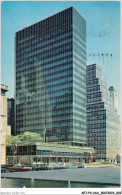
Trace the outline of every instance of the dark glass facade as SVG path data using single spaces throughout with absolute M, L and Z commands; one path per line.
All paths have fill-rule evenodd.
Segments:
M 114 96 L 112 92 L 109 91 L 112 87 L 108 89 L 107 84 L 103 81 L 101 68 L 95 64 L 93 64 L 86 67 L 86 71 L 87 99 L 86 113 L 87 119 L 87 142 L 88 146 L 93 147 L 96 151 L 96 158 L 99 159 L 112 160 L 116 158 L 117 154 L 121 153 L 120 152 L 120 118 L 118 114 L 117 113 L 117 98 L 113 98 Z
M 26 131 L 38 132 L 44 138 L 46 133 L 46 141 L 50 142 L 67 141 L 80 142 L 85 143 L 86 139 L 86 83 L 85 79 L 86 73 L 86 26 L 85 21 L 81 15 L 72 7 L 61 12 L 22 30 L 16 33 L 15 39 L 16 67 L 15 74 L 16 80 L 16 134 L 22 134 Z
M 14 103 L 14 99 L 13 98 L 9 98 L 8 100 L 7 98 L 8 108 L 8 125 L 12 126 L 11 127 L 11 135 L 15 135 L 15 114 Z

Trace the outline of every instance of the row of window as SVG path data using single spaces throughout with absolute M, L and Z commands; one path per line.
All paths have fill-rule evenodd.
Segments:
M 87 67 L 87 70 L 86 75 L 88 76 L 92 75 L 96 75 L 96 69 L 92 70 L 89 70 Z
M 102 96 L 101 92 L 97 92 L 95 93 L 87 94 L 87 99 L 90 99 L 100 97 Z
M 72 61 L 68 61 L 70 62 L 64 62 L 66 63 L 59 64 L 52 66 L 50 64 L 50 66 L 46 68 L 44 67 L 42 71 L 41 68 L 42 70 L 41 64 L 37 64 L 39 65 L 35 67 L 35 65 L 33 68 L 33 66 L 26 68 L 25 69 L 26 73 L 27 71 L 27 78 L 25 74 L 25 82 L 26 80 L 29 81 L 28 77 L 31 76 L 32 78 L 34 74 L 29 70 L 31 70 L 35 69 L 35 73 L 37 69 L 38 72 L 36 73 L 38 76 L 39 77 L 41 76 L 40 72 L 43 72 L 43 77 L 50 76 L 54 74 L 58 74 L 60 70 L 61 71 L 64 72 L 70 70 L 72 70 Z M 22 76 L 20 76 L 16 78 L 16 84 L 19 84 L 19 82 Z
M 95 71 L 96 71 L 96 64 L 93 65 L 95 66 L 91 65 L 90 67 L 90 65 L 85 68 L 87 68 L 87 72 L 92 71 L 90 72 Z
M 67 81 L 71 79 L 69 78 L 73 76 L 72 67 L 67 69 L 66 69 L 55 72 L 55 76 L 56 77 L 51 76 L 54 75 L 53 73 L 51 74 L 41 75 L 43 76 L 39 75 L 37 78 L 36 74 L 37 73 L 28 75 L 28 79 L 25 83 L 27 89 L 28 87 L 28 91 L 30 86 L 30 90 L 33 85 L 35 89 L 37 89 L 39 85 L 46 85 L 46 83 L 49 84 L 49 83 L 52 84 L 52 83 L 56 84 L 56 83 L 60 82 L 65 79 L 65 82 L 67 79 Z M 16 85 L 16 89 L 21 86 L 23 89 L 24 87 L 24 85 L 22 86 L 22 80 L 19 81 L 21 82 L 17 82 Z M 57 80 L 58 82 L 56 82 Z
M 45 34 L 41 36 L 41 35 L 37 37 L 36 36 L 27 41 L 26 40 L 22 43 L 18 45 L 16 45 L 16 48 L 17 54 L 20 54 L 25 51 L 27 52 L 31 50 L 32 51 L 37 48 L 39 49 L 43 49 L 47 47 L 48 46 L 52 45 L 53 42 L 53 44 L 56 43 L 51 41 L 57 41 L 57 38 L 60 39 L 64 40 L 62 39 L 66 36 L 68 36 L 72 34 L 72 30 L 69 26 L 69 28 L 66 32 L 65 30 L 62 34 L 58 34 L 55 36 L 50 37 L 52 38 L 45 38 L 48 37 L 48 34 Z M 51 32 L 54 34 L 56 31 Z M 41 43 L 45 43 L 43 44 Z M 45 44 L 46 43 L 46 46 Z
M 68 9 L 64 11 L 50 17 L 35 24 L 16 33 L 17 38 L 17 42 L 18 41 L 34 34 L 43 33 L 48 31 L 57 27 L 59 28 L 59 25 L 68 23 L 71 24 L 72 22 L 72 10 L 70 10 L 73 8 L 71 8 L 69 9 Z M 67 26 L 66 24 L 66 26 L 65 29 Z
M 26 97 L 23 97 L 23 96 L 17 99 L 18 102 L 17 107 L 21 106 L 22 105 L 23 107 L 23 103 L 25 107 L 29 107 L 28 106 L 26 103 L 29 103 L 30 105 L 29 105 L 31 108 L 31 105 L 35 108 L 36 108 L 36 105 L 40 104 L 41 106 L 41 102 L 45 102 L 45 99 L 41 98 L 38 98 L 37 100 L 37 95 L 33 97 L 28 97 L 30 96 Z M 55 93 L 51 95 L 54 95 L 49 98 L 50 100 L 50 104 L 52 107 L 55 106 L 54 98 L 55 94 Z M 65 98 L 66 97 L 67 98 L 66 101 L 67 101 L 71 100 L 72 94 L 66 94 Z M 63 97 L 61 96 L 58 97 L 59 101 L 64 99 L 64 94 Z M 41 95 L 44 96 L 44 93 L 41 93 L 39 96 Z M 47 104 L 49 100 L 46 100 L 46 104 Z M 67 92 L 67 88 L 66 90 L 64 88 L 64 92 L 65 91 Z M 63 89 L 61 89 L 61 93 L 63 90 Z M 36 103 L 35 101 L 36 99 Z
M 71 59 L 72 58 L 72 54 L 70 54 L 65 56 L 59 57 L 55 59 L 48 59 L 47 62 L 46 61 L 45 62 L 41 62 L 41 65 L 42 67 L 50 64 L 51 65 L 52 63 L 57 63 L 57 62 L 65 61 L 65 62 Z M 16 72 L 17 76 L 21 76 L 21 74 L 20 75 L 18 73 L 19 73 L 19 71 Z M 34 60 L 31 61 L 30 64 L 33 64 L 34 63 Z M 30 62 L 27 62 L 27 64 Z M 24 64 L 23 65 L 24 66 Z M 24 62 L 25 63 L 25 62 Z M 20 71 L 21 72 L 21 71 Z
M 95 104 L 97 103 L 88 105 L 87 104 L 86 108 L 88 111 L 93 110 L 98 110 L 104 108 L 104 103 L 102 102 L 100 103 L 99 103 Z
M 38 57 L 37 61 L 41 61 L 45 60 L 49 58 L 55 57 L 60 58 L 58 57 L 64 56 L 65 53 L 65 57 L 66 59 L 68 54 L 69 56 L 69 53 L 72 53 L 72 48 L 71 48 L 69 49 L 68 49 L 62 52 L 56 53 L 55 54 L 51 53 L 47 54 L 49 53 L 44 53 L 43 55 L 39 54 L 38 53 Z M 34 62 L 35 60 L 34 61 L 34 56 L 30 56 L 32 57 L 27 57 L 27 63 Z M 21 59 L 22 61 L 25 59 Z
M 96 121 L 101 120 L 99 121 L 105 120 L 106 120 L 106 115 L 102 115 L 104 116 L 91 117 L 88 118 L 87 116 L 87 122 L 90 121 Z M 103 122 L 104 122 L 105 121 L 103 121 Z M 88 122 L 88 124 L 89 124 L 89 123 Z
M 101 116 L 106 114 L 106 111 L 104 110 L 99 110 L 101 111 L 97 111 L 87 112 L 87 117 Z M 88 109 L 88 111 L 89 111 L 89 110 Z
M 89 100 L 88 98 L 87 103 L 91 103 L 96 102 L 97 103 L 101 101 L 102 101 L 102 97 L 100 97 L 96 98 L 92 99 L 94 98 L 90 99 Z
M 72 41 L 71 38 L 73 37 L 70 35 L 68 36 L 66 36 L 58 40 L 54 41 L 50 43 L 48 43 L 46 44 L 45 42 L 44 46 L 41 47 L 41 46 L 37 49 L 37 51 L 30 53 L 31 57 L 33 55 L 33 58 L 35 53 L 36 55 L 35 56 L 36 58 L 39 54 L 40 56 L 40 54 L 41 50 L 45 52 L 46 53 L 47 53 L 47 50 L 49 50 L 49 45 L 50 46 L 52 46 L 52 48 L 50 47 L 52 49 L 53 49 L 55 44 L 55 48 L 57 43 L 58 48 L 60 46 L 68 43 Z M 21 62 L 21 58 L 20 61 L 18 58 L 19 56 L 22 57 L 23 57 L 23 61 L 25 57 L 25 59 L 26 59 L 30 57 L 30 56 L 28 56 L 27 57 L 26 52 L 23 51 L 23 52 L 22 56 L 21 54 L 18 56 L 17 55 L 16 57 L 16 63 Z M 40 52 L 37 53 L 37 52 L 38 51 L 40 50 Z M 16 56 L 17 54 L 17 52 L 16 50 Z M 60 42 L 60 45 L 59 44 Z M 44 50 L 45 48 L 45 51 Z
M 72 110 L 72 106 L 70 105 L 68 106 L 64 106 L 66 107 L 62 106 L 63 107 L 60 106 L 61 107 L 56 109 L 58 113 L 59 112 L 61 111 L 62 112 L 67 111 L 67 113 L 69 109 L 71 111 Z M 31 107 L 26 108 L 28 107 L 26 107 L 25 113 L 29 111 L 31 110 L 29 109 L 31 109 L 35 110 L 39 108 L 38 105 L 35 105 L 35 106 L 31 108 Z M 17 105 L 17 109 L 18 109 L 17 115 L 19 115 L 20 112 L 21 114 L 21 110 L 23 113 L 23 109 L 25 109 L 22 104 L 21 106 L 20 104 L 19 108 L 19 110 Z M 30 113 L 31 113 L 31 112 L 30 111 Z
M 25 127 L 28 127 L 28 129 L 32 130 L 31 129 L 35 130 L 37 129 L 35 127 L 39 126 L 39 129 L 42 128 L 44 129 L 45 127 L 45 121 L 44 123 L 40 123 L 35 121 L 35 123 L 31 122 L 33 123 L 27 123 L 29 124 L 23 123 L 19 123 L 17 120 L 17 128 L 18 130 Z M 68 119 L 66 120 L 61 120 L 53 121 L 53 124 L 51 125 L 56 126 L 60 127 L 61 126 L 63 128 L 70 124 L 72 121 L 73 120 Z M 52 129 L 49 130 L 52 132 Z M 46 126 L 47 130 L 48 132 L 48 129 Z
M 87 123 L 87 129 L 99 129 L 106 128 L 106 123 L 101 123 L 97 124 L 92 124 L 88 125 Z
M 45 100 L 45 94 L 46 96 L 45 91 L 45 87 L 44 90 L 42 86 L 41 88 L 37 88 L 35 91 L 35 93 L 33 90 L 29 90 L 28 89 L 27 95 L 26 97 L 26 92 L 24 95 L 23 92 L 21 93 L 20 94 L 18 90 L 17 92 L 17 96 L 16 96 L 18 100 L 23 100 L 21 99 L 26 98 L 30 101 L 32 101 L 29 103 L 34 103 L 36 99 L 37 100 L 41 99 L 43 101 Z M 71 88 L 68 84 L 68 86 L 65 86 L 65 88 L 58 89 L 58 88 L 55 90 L 51 91 L 51 90 L 49 91 L 50 97 L 49 98 L 51 103 L 52 98 L 51 95 L 56 94 L 54 93 L 58 93 L 58 99 L 61 98 L 65 97 L 66 98 L 71 97 L 73 96 L 72 91 L 72 86 Z M 31 92 L 32 92 L 34 93 L 30 94 Z M 29 92 L 30 92 L 29 94 L 28 91 Z M 41 95 L 41 98 L 40 97 Z
M 101 90 L 100 89 L 100 85 L 98 85 L 94 87 L 87 87 L 87 93 L 97 91 Z
M 36 63 L 32 63 L 31 61 L 31 63 L 27 63 L 26 65 L 26 63 L 21 65 L 19 64 L 20 67 L 26 66 L 30 66 L 27 68 L 29 68 L 33 71 L 31 72 L 35 72 L 34 69 L 40 67 L 44 67 L 42 68 L 46 70 L 48 68 L 55 66 L 55 67 L 59 65 L 56 63 L 60 63 L 59 66 L 60 64 L 69 63 L 69 61 L 72 61 L 72 55 L 68 55 L 68 57 L 67 59 L 64 55 L 62 58 L 55 59 L 51 59 L 46 62 L 40 63 L 38 62 L 37 66 Z M 19 78 L 22 76 L 17 77 Z
M 72 83 L 73 83 L 72 77 L 70 75 L 71 80 L 59 83 L 54 83 L 50 85 L 46 86 L 46 88 L 47 90 L 52 88 L 53 86 L 54 88 L 58 87 L 62 88 L 63 84 L 64 86 L 69 84 Z M 30 88 L 34 87 L 36 90 L 36 88 L 35 84 L 31 84 L 30 87 Z M 22 89 L 23 91 L 23 87 L 21 88 L 22 87 L 17 87 L 17 90 L 21 90 Z M 28 85 L 28 87 L 29 87 L 29 86 Z
M 99 79 L 97 78 L 93 80 L 91 80 L 86 82 L 86 86 L 89 86 L 90 88 L 90 85 L 95 85 L 99 84 Z
M 36 56 L 41 55 L 43 58 L 43 56 L 45 57 L 51 55 L 51 56 L 53 55 L 60 54 L 65 51 L 66 52 L 68 51 L 66 50 L 72 49 L 72 41 L 68 42 L 64 44 L 61 44 L 57 46 L 51 45 L 53 46 L 49 48 L 48 46 L 47 50 L 36 48 L 31 52 L 26 52 L 26 51 L 21 54 L 16 56 L 17 61 L 18 60 L 22 60 L 23 58 L 23 60 L 28 58 L 31 57 L 36 54 Z

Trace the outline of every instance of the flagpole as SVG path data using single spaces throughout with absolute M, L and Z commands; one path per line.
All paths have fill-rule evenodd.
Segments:
M 46 142 L 46 126 L 45 128 L 45 144 Z
M 45 142 L 45 129 L 44 131 L 44 144 Z
M 14 145 L 12 148 L 12 165 L 14 165 Z
M 12 149 L 12 163 L 14 166 L 14 156 L 17 152 L 17 143 L 15 144 L 14 142 L 14 144 L 11 149 Z
M 89 153 L 91 157 L 91 164 L 93 161 L 93 157 L 92 152 Z

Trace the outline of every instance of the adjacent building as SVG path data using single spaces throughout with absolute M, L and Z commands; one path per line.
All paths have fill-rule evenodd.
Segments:
M 12 126 L 11 127 L 11 135 L 15 135 L 15 115 L 14 111 L 15 113 L 14 104 L 14 99 L 13 98 L 9 98 L 7 99 L 8 107 L 8 125 Z
M 110 88 L 109 86 L 110 95 L 112 100 L 113 106 L 114 107 L 118 109 L 118 104 L 117 93 L 113 86 L 111 86 Z
M 95 156 L 97 160 L 98 159 L 110 160 L 112 161 L 116 159 L 116 156 L 120 154 L 120 117 L 117 112 L 117 94 L 114 88 L 113 87 L 107 88 L 107 84 L 103 81 L 101 68 L 97 65 L 93 64 L 86 67 L 86 74 L 87 96 L 87 104 L 86 109 L 87 115 L 86 113 L 87 119 L 87 142 L 88 146 L 93 147 L 95 148 L 96 152 Z
M 15 39 L 15 77 L 16 83 L 15 87 L 16 115 L 16 134 L 22 134 L 26 131 L 30 131 L 38 133 L 48 142 L 67 142 L 70 144 L 79 144 L 81 145 L 86 143 L 86 20 L 72 7 L 71 7 L 63 11 L 41 21 L 28 27 L 16 32 Z
M 17 152 L 13 157 L 11 147 L 12 148 L 14 146 L 10 145 L 7 145 L 6 150 L 6 160 L 7 164 L 11 164 L 13 163 L 13 159 L 14 157 L 14 161 L 15 165 L 17 163 L 27 164 L 31 165 L 35 163 L 68 163 L 66 162 L 75 163 L 87 163 L 92 161 L 92 159 L 90 155 L 90 153 L 95 153 L 95 151 L 93 148 L 87 147 L 72 146 L 60 144 L 50 143 L 39 143 L 31 144 L 33 143 L 28 144 L 24 143 L 26 144 L 18 144 L 17 148 Z
M 11 133 L 11 128 L 12 127 L 8 126 L 7 121 L 7 99 L 5 95 L 8 90 L 8 86 L 1 84 L 1 165 L 4 164 L 6 164 L 6 138 L 7 134 L 10 135 Z

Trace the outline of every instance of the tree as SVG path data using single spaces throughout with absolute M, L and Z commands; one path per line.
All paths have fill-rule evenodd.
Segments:
M 42 141 L 42 138 L 39 134 L 27 131 L 27 132 L 24 133 L 20 139 L 22 141 L 31 142 L 38 141 Z
M 20 143 L 21 142 L 20 137 L 19 135 L 15 136 L 12 136 L 12 144 L 16 143 Z
M 7 135 L 6 139 L 6 143 L 8 144 L 21 143 L 33 142 L 42 141 L 42 138 L 39 134 L 27 131 L 28 132 L 26 132 L 22 135 L 13 136 Z
M 19 135 L 15 136 L 7 135 L 6 138 L 6 144 L 10 144 L 19 143 L 21 142 L 20 137 Z
M 12 136 L 8 135 L 6 137 L 6 144 L 12 144 Z

